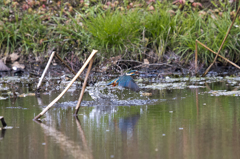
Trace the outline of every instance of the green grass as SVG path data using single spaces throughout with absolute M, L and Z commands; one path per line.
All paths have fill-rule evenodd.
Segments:
M 75 8 L 75 15 L 67 12 L 63 12 L 64 4 L 55 12 L 46 12 L 42 14 L 22 12 L 13 8 L 9 5 L 5 5 L 0 0 L 0 5 L 3 9 L 0 13 L 0 47 L 2 56 L 11 53 L 20 48 L 22 54 L 27 54 L 31 53 L 36 56 L 45 56 L 48 49 L 55 45 L 63 58 L 69 53 L 74 52 L 82 62 L 85 58 L 93 49 L 100 50 L 97 57 L 100 59 L 121 55 L 123 59 L 142 61 L 146 56 L 142 54 L 148 54 L 148 51 L 153 51 L 159 60 L 168 51 L 173 51 L 182 57 L 181 58 L 186 63 L 194 59 L 195 45 L 196 38 L 216 52 L 217 52 L 231 22 L 230 15 L 230 10 L 223 12 L 222 17 L 215 14 L 215 18 L 212 17 L 214 13 L 209 13 L 202 18 L 197 11 L 193 11 L 190 6 L 184 10 L 177 10 L 175 15 L 170 16 L 171 3 L 166 2 L 160 3 L 159 1 L 154 4 L 155 11 L 146 10 L 148 7 L 120 10 L 116 8 L 115 9 L 101 10 L 101 3 L 84 9 L 80 8 Z M 239 62 L 239 52 L 240 48 L 239 37 L 239 29 L 236 25 L 240 25 L 238 18 L 226 41 L 220 54 L 235 62 Z M 198 58 L 201 63 L 209 64 L 214 59 L 215 55 L 211 53 L 201 46 L 198 46 Z M 9 21 L 11 8 L 14 10 L 14 17 Z M 127 7 L 127 1 L 124 1 L 125 7 Z M 225 63 L 225 60 L 218 59 L 223 63 Z
M 225 12 L 222 17 L 217 17 L 217 19 L 212 19 L 209 14 L 206 20 L 199 17 L 197 13 L 192 12 L 185 19 L 183 15 L 180 19 L 182 23 L 177 27 L 179 27 L 178 34 L 180 34 L 176 37 L 175 46 L 177 46 L 175 50 L 182 58 L 182 60 L 188 61 L 193 59 L 195 51 L 195 40 L 197 39 L 201 42 L 206 45 L 214 51 L 217 52 L 224 38 L 231 23 L 229 12 Z M 231 31 L 226 41 L 223 46 L 222 51 L 219 53 L 223 56 L 226 57 L 230 60 L 237 62 L 239 61 L 238 54 L 239 56 L 239 47 L 238 43 L 239 28 L 234 26 Z M 214 60 L 215 55 L 203 47 L 198 45 L 198 55 L 201 61 L 202 62 L 207 64 Z M 239 21 L 237 19 L 236 24 L 239 24 Z
M 158 56 L 159 57 L 160 57 L 165 53 L 167 45 L 168 47 L 169 45 L 169 39 L 171 39 L 171 35 L 173 35 L 176 26 L 176 22 L 174 17 L 171 17 L 166 6 L 167 5 L 162 5 L 159 1 L 159 4 L 155 5 L 156 10 L 152 12 L 146 12 L 144 17 L 143 20 L 143 26 L 145 27 L 146 31 L 146 35 L 145 35 L 148 40 L 149 43 L 148 43 L 156 53 Z
M 124 50 L 130 46 L 139 39 L 140 31 L 141 27 L 140 22 L 140 18 L 138 14 L 141 11 L 136 11 L 130 12 L 127 14 L 124 13 L 119 11 L 111 12 L 108 10 L 107 12 L 103 12 L 97 15 L 93 15 L 89 17 L 85 21 L 84 25 L 86 25 L 86 29 L 91 35 L 92 36 L 91 41 L 92 47 L 98 48 L 99 49 L 103 52 L 107 52 L 108 53 L 108 57 L 112 56 L 116 56 L 119 53 L 124 53 Z

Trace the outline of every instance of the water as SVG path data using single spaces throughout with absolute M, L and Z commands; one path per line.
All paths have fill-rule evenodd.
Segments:
M 4 116 L 5 120 L 8 125 L 7 129 L 0 130 L 0 158 L 24 159 L 29 158 L 40 159 L 44 158 L 59 159 L 85 158 L 90 159 L 107 159 L 111 158 L 124 159 L 141 159 L 152 158 L 179 159 L 184 158 L 195 159 L 209 158 L 213 159 L 240 158 L 240 123 L 239 96 L 213 96 L 208 93 L 209 89 L 220 90 L 222 89 L 231 90 L 232 88 L 224 82 L 219 83 L 210 84 L 205 88 L 191 88 L 167 90 L 149 90 L 153 95 L 149 97 L 140 97 L 138 93 L 133 93 L 125 90 L 120 93 L 124 94 L 123 99 L 133 98 L 150 100 L 157 99 L 156 103 L 134 106 L 111 106 L 111 105 L 92 107 L 81 107 L 77 119 L 73 116 L 74 108 L 70 103 L 78 99 L 79 91 L 75 90 L 67 93 L 58 103 L 65 103 L 63 107 L 59 104 L 58 106 L 51 109 L 42 117 L 42 124 L 31 120 L 60 93 L 57 91 L 53 91 L 46 95 L 41 94 L 40 98 L 33 96 L 28 96 L 23 98 L 0 100 L 0 116 Z M 86 93 L 84 100 L 90 101 L 91 97 Z

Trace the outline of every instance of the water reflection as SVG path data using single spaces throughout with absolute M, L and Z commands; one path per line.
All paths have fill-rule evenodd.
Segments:
M 140 114 L 138 112 L 137 114 L 133 114 L 133 115 L 122 118 L 120 118 L 117 122 L 116 120 L 114 121 L 115 125 L 115 132 L 116 134 L 119 130 L 121 133 L 121 143 L 122 143 L 121 147 L 117 147 L 121 150 L 122 153 L 120 154 L 116 152 L 115 153 L 116 156 L 122 156 L 122 158 L 140 158 L 140 154 L 139 141 L 138 135 L 139 135 L 137 131 L 136 126 L 140 118 Z
M 120 118 L 118 122 L 116 121 L 114 121 L 116 127 L 117 124 L 118 126 L 118 127 L 120 130 L 122 134 L 122 135 L 126 135 L 127 137 L 127 135 L 132 136 L 133 134 L 134 128 L 138 121 L 140 117 L 140 116 L 139 112 L 138 114 L 134 114 L 134 115 L 123 118 Z
M 0 139 L 1 141 L 4 137 L 6 132 L 6 129 L 2 129 L 1 131 L 0 129 L 1 133 Z
M 54 142 L 65 152 L 63 153 L 69 154 L 66 156 L 71 156 L 75 158 L 82 158 L 91 159 L 93 158 L 92 155 L 91 151 L 87 145 L 86 139 L 79 120 L 76 116 L 76 122 L 80 135 L 81 139 L 83 143 L 83 147 L 82 148 L 80 144 L 79 146 L 75 141 L 70 140 L 67 136 L 60 131 L 58 131 L 55 127 L 47 126 L 47 125 L 35 120 L 35 122 L 39 124 L 43 130 L 44 134 L 53 139 L 54 139 Z M 43 143 L 44 146 L 47 143 Z
M 83 130 L 79 119 L 77 116 L 75 116 L 77 127 L 81 137 L 84 149 L 84 150 L 88 152 L 89 155 L 90 153 L 89 158 L 90 159 L 94 158 L 93 157 L 90 149 L 87 144 L 86 138 Z
M 44 106 L 54 99 L 58 92 L 52 92 L 51 95 L 42 95 L 41 98 L 32 97 L 18 98 L 14 104 L 9 100 L 0 101 L 0 107 L 1 115 L 4 115 L 7 124 L 12 126 L 12 129 L 4 130 L 0 130 L 0 150 L 1 158 L 56 158 L 60 159 L 64 158 L 88 158 L 92 159 L 113 158 L 125 159 L 167 158 L 171 159 L 192 158 L 196 159 L 207 158 L 215 159 L 222 158 L 239 158 L 240 138 L 240 110 L 239 103 L 240 97 L 228 96 L 211 96 L 208 91 L 213 90 L 228 89 L 225 87 L 221 87 L 217 85 L 207 84 L 208 87 L 199 88 L 152 91 L 152 96 L 148 97 L 150 100 L 159 99 L 155 104 L 145 104 L 138 106 L 117 106 L 107 105 L 90 107 L 82 107 L 78 115 L 79 120 L 73 116 L 74 107 L 64 102 L 77 100 L 78 93 L 75 100 L 71 93 L 67 94 L 61 105 L 50 110 L 42 119 L 43 123 L 35 123 L 31 121 L 35 114 L 39 113 Z M 128 100 L 137 95 L 124 93 L 127 95 L 120 100 Z

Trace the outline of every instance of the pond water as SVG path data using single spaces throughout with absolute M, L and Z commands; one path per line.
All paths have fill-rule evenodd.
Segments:
M 107 159 L 111 158 L 122 159 L 135 159 L 160 158 L 171 159 L 175 158 L 179 159 L 183 158 L 196 159 L 209 158 L 213 159 L 230 158 L 240 158 L 240 121 L 239 96 L 216 96 L 209 93 L 209 89 L 220 90 L 229 90 L 234 89 L 225 81 L 222 82 L 210 83 L 201 88 L 187 87 L 183 89 L 147 89 L 148 92 L 152 93 L 152 96 L 146 96 L 125 89 L 120 91 L 118 88 L 103 90 L 108 95 L 112 94 L 117 96 L 117 100 L 130 101 L 134 99 L 150 101 L 147 103 L 137 104 L 131 103 L 126 106 L 116 106 L 109 104 L 104 105 L 104 101 L 98 101 L 98 106 L 85 106 L 81 107 L 77 119 L 72 115 L 74 111 L 76 102 L 80 93 L 78 89 L 68 91 L 66 95 L 51 109 L 42 117 L 42 123 L 31 120 L 43 110 L 60 92 L 55 90 L 45 94 L 41 93 L 40 97 L 32 96 L 27 96 L 23 98 L 0 100 L 0 116 L 4 116 L 5 120 L 8 125 L 5 129 L 0 130 L 0 158 L 29 158 L 40 159 L 44 158 L 59 159 L 83 158 L 92 159 Z M 87 91 L 83 99 L 85 103 L 93 100 Z M 21 92 L 29 92 L 28 87 L 23 87 Z

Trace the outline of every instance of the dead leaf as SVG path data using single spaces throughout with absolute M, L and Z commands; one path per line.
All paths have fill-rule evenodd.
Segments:
M 19 69 L 24 69 L 25 67 L 25 65 L 21 64 L 18 62 L 14 62 L 12 65 L 12 67 L 21 68 Z
M 144 92 L 141 94 L 144 96 L 152 96 L 152 93 Z
M 141 67 L 145 67 L 148 68 L 149 67 L 149 63 L 148 59 L 144 59 L 143 66 Z
M 148 59 L 144 59 L 144 64 L 149 64 L 149 63 Z
M 111 57 L 110 59 L 111 63 L 115 65 L 118 61 L 119 60 L 121 59 L 121 55 L 118 56 L 114 57 Z
M 17 53 L 13 53 L 9 55 L 10 58 L 12 63 L 17 60 L 19 59 L 19 55 Z

